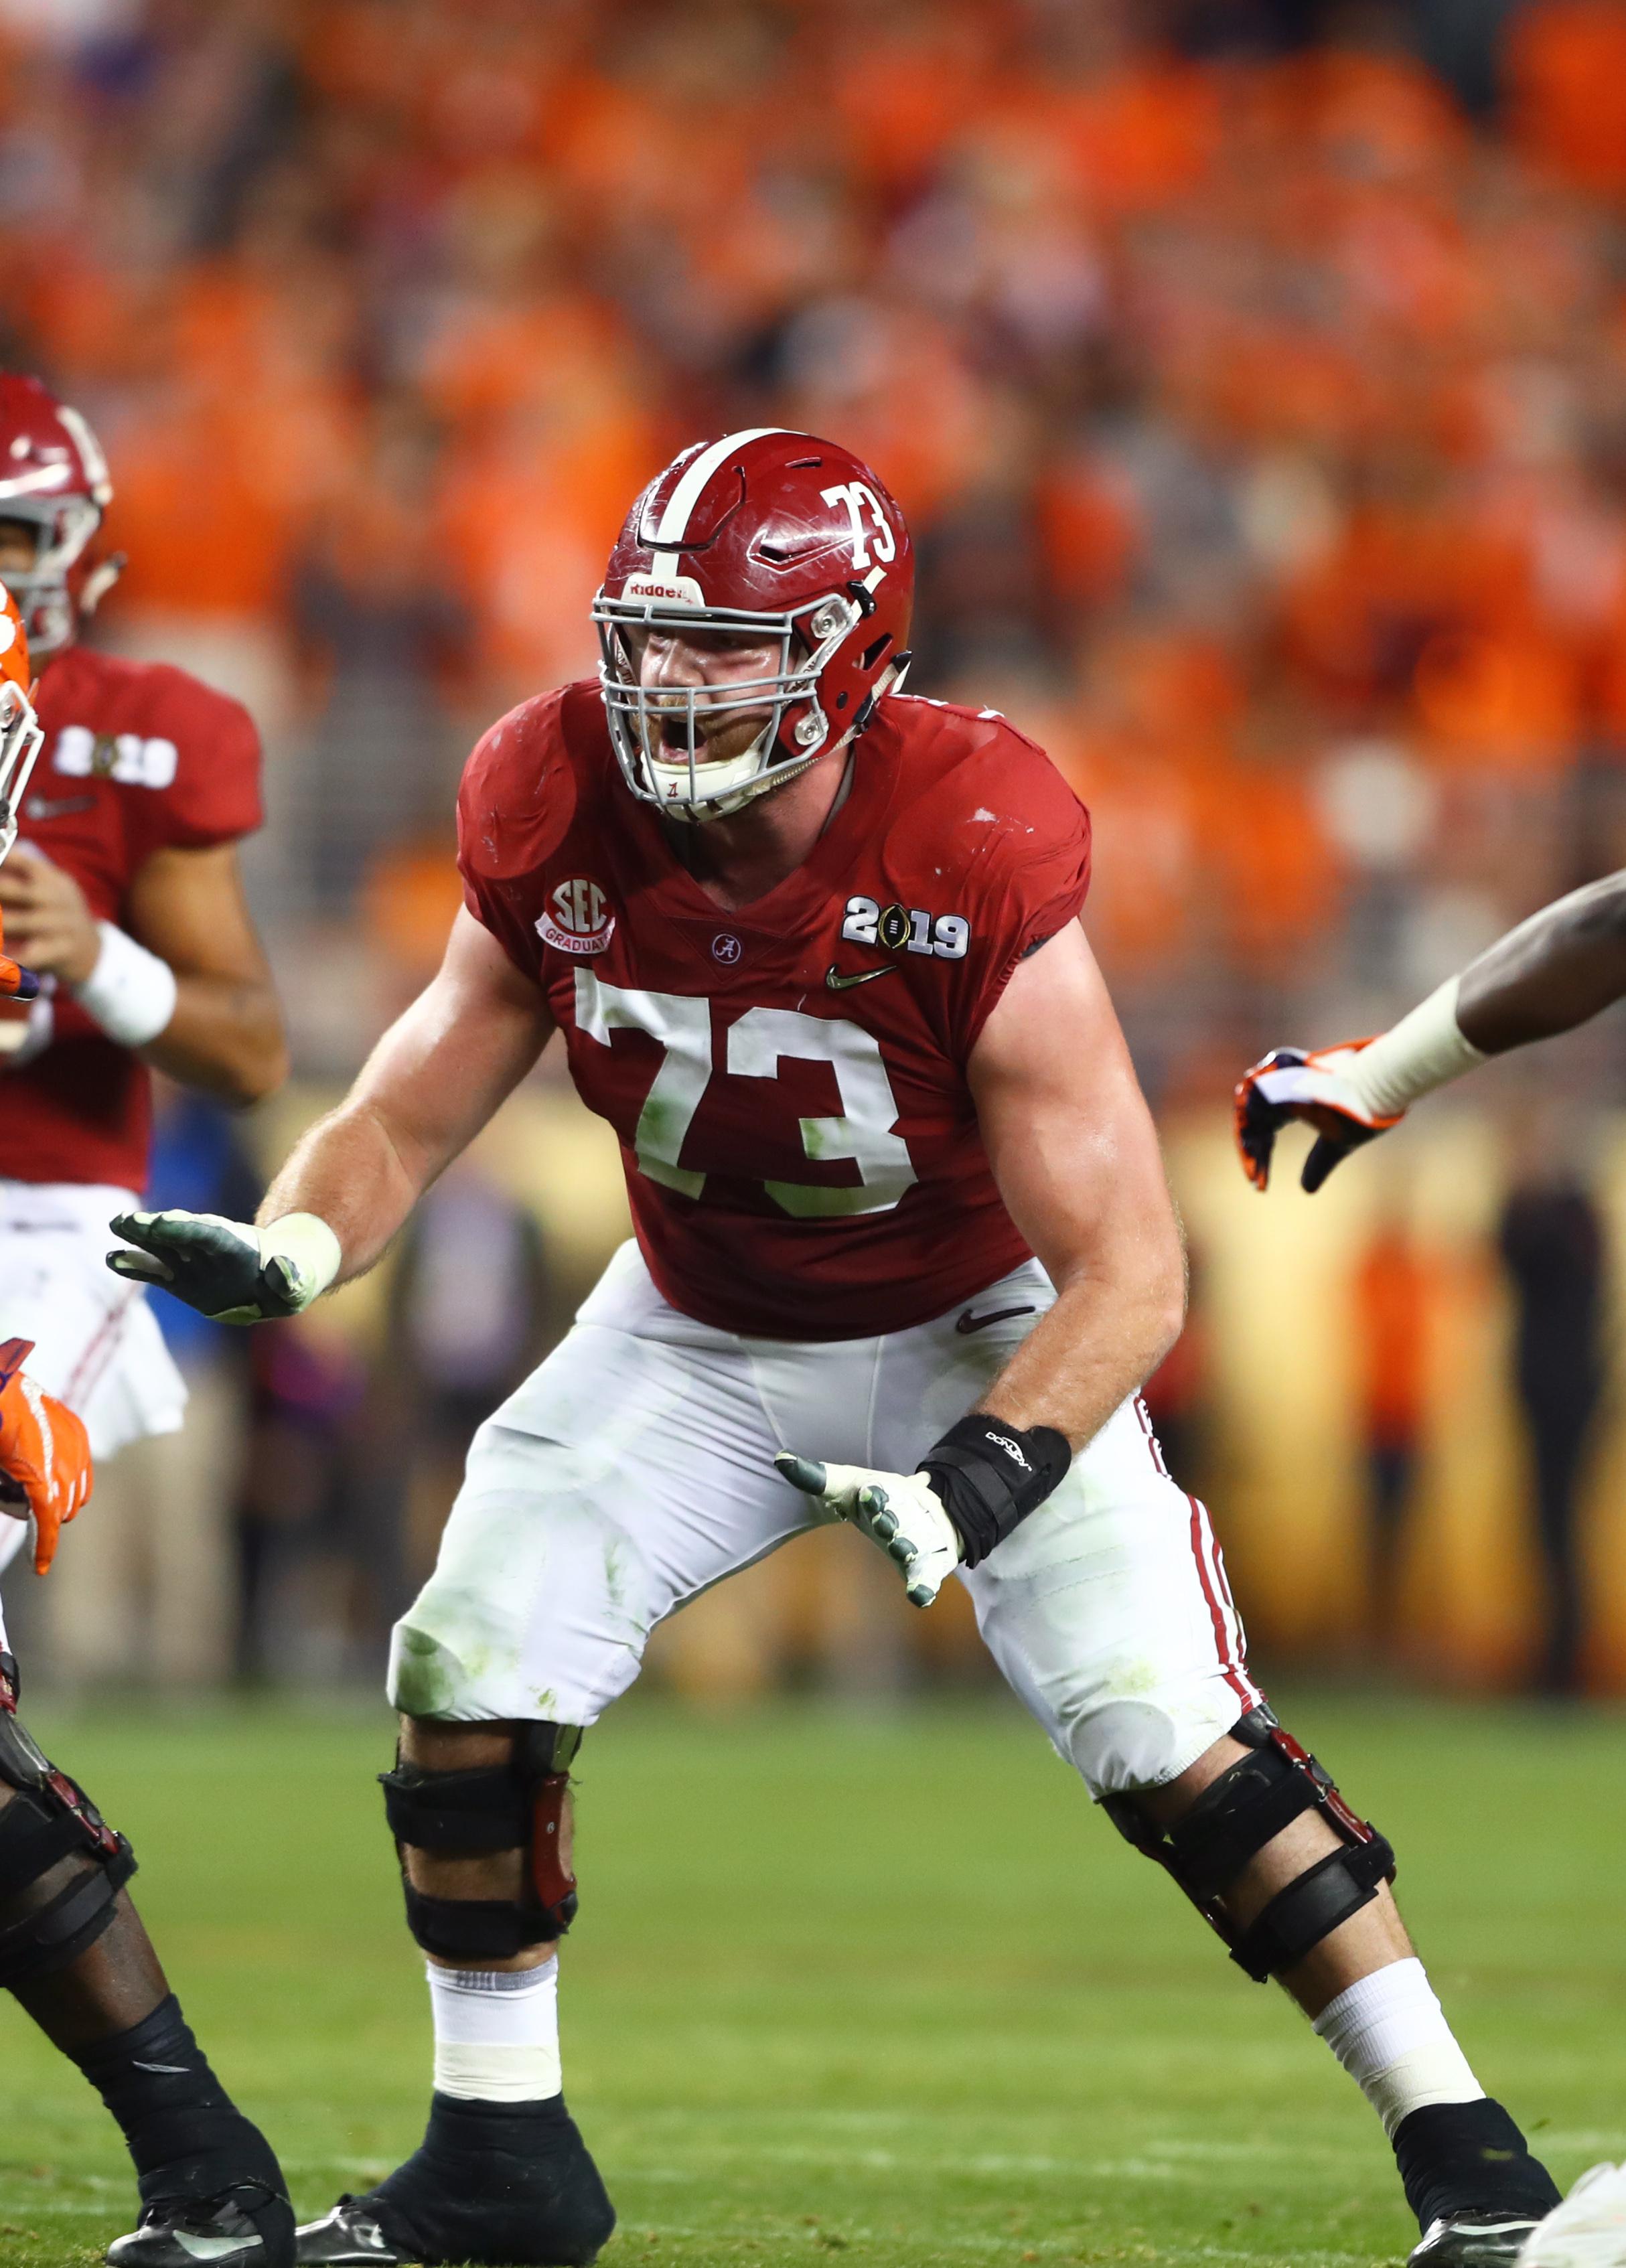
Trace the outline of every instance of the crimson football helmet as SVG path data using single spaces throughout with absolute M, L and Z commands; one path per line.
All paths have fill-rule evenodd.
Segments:
M 35 534 L 33 567 L 6 570 L 7 582 L 20 608 L 30 645 L 37 661 L 72 642 L 79 613 L 89 614 L 116 577 L 122 562 L 108 560 L 85 572 L 84 556 L 113 494 L 106 458 L 87 421 L 76 409 L 55 399 L 39 379 L 6 372 L 0 374 L 0 519 L 26 523 Z
M 11 593 L 0 585 L 0 861 L 4 860 L 16 840 L 21 799 L 44 737 L 32 703 L 32 676 L 28 643 L 19 609 Z
M 592 611 L 600 640 L 602 692 L 615 754 L 630 792 L 678 819 L 698 823 L 736 810 L 861 733 L 881 696 L 902 680 L 915 573 L 910 538 L 899 507 L 872 471 L 847 449 L 802 432 L 771 428 L 746 430 L 686 450 L 644 490 L 626 520 Z M 641 683 L 641 649 L 651 630 L 681 637 L 697 630 L 755 637 L 779 648 L 772 674 L 723 686 L 656 690 Z M 707 762 L 704 726 L 756 713 L 765 721 L 743 754 Z

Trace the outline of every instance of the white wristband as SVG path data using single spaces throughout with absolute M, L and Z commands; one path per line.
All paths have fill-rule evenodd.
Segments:
M 307 1212 L 296 1212 L 281 1217 L 257 1230 L 261 1263 L 275 1258 L 283 1260 L 291 1270 L 301 1311 L 330 1286 L 342 1264 L 342 1251 L 333 1228 L 319 1216 Z
M 96 924 L 103 942 L 92 975 L 71 990 L 78 1003 L 109 1038 L 126 1047 L 138 1048 L 158 1037 L 173 1017 L 178 991 L 177 980 L 170 966 L 109 921 L 102 920 Z
M 1484 1063 L 1489 1058 L 1460 1032 L 1456 1012 L 1460 978 L 1454 975 L 1390 1029 L 1353 1055 L 1342 1074 L 1373 1118 L 1394 1118 L 1423 1095 Z

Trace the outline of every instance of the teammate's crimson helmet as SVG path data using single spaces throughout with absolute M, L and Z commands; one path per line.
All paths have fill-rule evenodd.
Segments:
M 76 409 L 57 401 L 37 378 L 0 372 L 0 519 L 25 522 L 34 531 L 35 554 L 33 568 L 8 570 L 6 578 L 20 608 L 35 659 L 53 653 L 73 639 L 79 611 L 89 612 L 116 575 L 119 563 L 106 563 L 85 578 L 81 563 L 113 494 L 106 458 L 88 423 Z
M 43 738 L 31 700 L 32 675 L 27 639 L 19 609 L 9 591 L 0 586 L 0 860 L 4 860 L 16 839 L 21 799 Z
M 915 581 L 911 543 L 900 508 L 872 470 L 841 446 L 785 429 L 750 429 L 685 451 L 644 491 L 627 519 L 592 612 L 600 632 L 603 696 L 618 761 L 633 794 L 685 821 L 703 821 L 736 809 L 864 730 L 877 700 L 902 677 Z M 722 687 L 655 692 L 639 683 L 642 633 L 702 629 L 778 641 L 778 669 L 769 676 Z M 761 731 L 740 756 L 707 762 L 701 723 L 748 712 L 765 715 Z

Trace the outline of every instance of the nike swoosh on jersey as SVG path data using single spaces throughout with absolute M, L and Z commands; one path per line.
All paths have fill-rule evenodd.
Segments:
M 843 974 L 832 963 L 827 971 L 825 981 L 828 988 L 836 990 L 850 988 L 896 972 L 898 964 L 894 962 L 861 972 Z
M 979 1314 L 969 1309 L 963 1311 L 956 1320 L 955 1329 L 957 1335 L 968 1335 L 1002 1321 L 1014 1318 L 1034 1312 L 1034 1306 L 1030 1303 L 999 1309 Z
M 97 799 L 92 795 L 85 794 L 57 799 L 49 799 L 38 795 L 31 795 L 26 799 L 23 807 L 23 816 L 29 821 L 40 821 L 94 807 Z

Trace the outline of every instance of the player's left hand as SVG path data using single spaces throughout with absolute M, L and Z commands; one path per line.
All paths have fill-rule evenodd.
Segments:
M 14 1337 L 0 1343 L 0 1512 L 18 1519 L 32 1514 L 35 1527 L 35 1570 L 44 1575 L 54 1557 L 62 1527 L 79 1513 L 92 1491 L 92 1465 L 85 1429 L 77 1414 L 41 1389 L 22 1367 L 34 1343 Z
M 1347 1077 L 1348 1069 L 1369 1038 L 1313 1052 L 1284 1046 L 1272 1050 L 1246 1073 L 1234 1090 L 1234 1129 L 1244 1172 L 1255 1188 L 1262 1191 L 1268 1185 L 1275 1138 L 1282 1126 L 1293 1120 L 1309 1124 L 1318 1135 L 1301 1173 L 1301 1186 L 1313 1194 L 1349 1152 L 1398 1123 L 1402 1114 L 1376 1117 L 1363 1103 Z
M 14 946 L 30 968 L 55 976 L 68 985 L 83 983 L 93 974 L 102 949 L 102 936 L 79 883 L 31 843 L 18 843 L 0 870 L 0 909 Z
M 930 1606 L 961 1557 L 960 1537 L 925 1474 L 906 1475 L 822 1462 L 786 1452 L 775 1456 L 776 1469 L 794 1486 L 817 1499 L 828 1516 L 856 1525 L 893 1559 L 903 1573 L 909 1602 L 917 1607 Z

